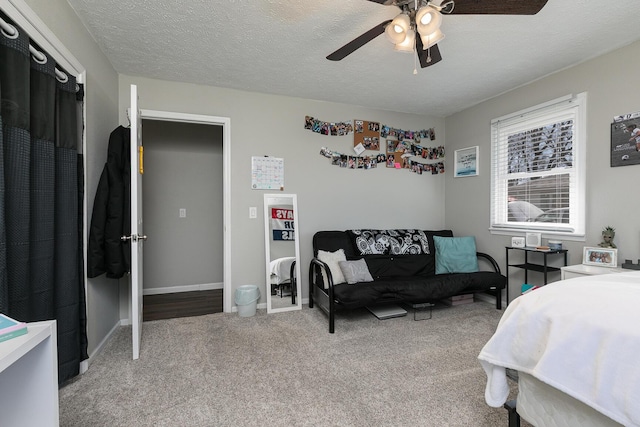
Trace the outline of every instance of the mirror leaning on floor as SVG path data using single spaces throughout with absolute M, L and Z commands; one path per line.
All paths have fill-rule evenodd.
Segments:
M 299 241 L 297 237 L 298 216 L 297 203 L 297 198 L 295 194 L 264 194 L 264 200 L 266 279 L 267 313 L 275 313 L 301 309 L 300 262 Z

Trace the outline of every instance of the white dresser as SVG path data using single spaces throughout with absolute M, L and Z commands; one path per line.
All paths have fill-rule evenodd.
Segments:
M 622 272 L 622 267 L 605 267 L 580 264 L 561 267 L 561 280 L 584 276 L 589 276 L 607 274 L 618 273 Z
M 58 376 L 56 322 L 52 321 L 27 323 L 28 330 L 26 334 L 0 343 L 0 426 L 15 427 L 57 427 L 59 423 L 58 392 Z

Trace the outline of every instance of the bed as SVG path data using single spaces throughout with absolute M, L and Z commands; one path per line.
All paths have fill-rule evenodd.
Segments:
M 272 295 L 275 291 L 279 293 L 282 298 L 283 295 L 283 287 L 286 285 L 292 288 L 292 282 L 291 277 L 294 271 L 293 267 L 296 260 L 296 257 L 283 257 L 270 261 L 270 275 L 272 290 Z M 292 298 L 294 298 L 293 291 L 292 292 Z M 295 304 L 295 299 L 292 300 Z
M 490 406 L 497 407 L 504 405 L 508 397 L 507 368 L 518 372 L 517 414 L 535 426 L 640 426 L 640 270 L 613 274 L 579 277 L 552 283 L 517 298 L 507 307 L 494 334 L 481 351 L 478 357 L 487 377 L 485 400 Z

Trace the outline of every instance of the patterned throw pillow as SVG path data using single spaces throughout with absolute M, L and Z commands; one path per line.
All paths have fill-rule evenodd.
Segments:
M 348 284 L 355 284 L 361 282 L 370 282 L 374 280 L 370 273 L 367 265 L 364 259 L 360 259 L 355 261 L 340 261 L 339 264 L 341 270 Z
M 346 257 L 343 249 L 340 249 L 334 252 L 330 252 L 321 250 L 318 251 L 318 259 L 323 262 L 327 264 L 331 272 L 332 277 L 334 285 L 340 284 L 345 282 L 345 279 L 339 265 L 339 261 L 346 261 Z M 324 288 L 328 290 L 328 280 L 323 270 L 323 278 Z
M 391 254 L 395 255 L 406 254 L 410 254 L 417 255 L 430 253 L 428 240 L 426 235 L 423 230 L 405 229 L 390 229 L 388 230 L 347 230 L 360 254 Z

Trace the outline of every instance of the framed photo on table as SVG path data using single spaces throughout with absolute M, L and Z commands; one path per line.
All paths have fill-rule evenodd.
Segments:
M 591 265 L 605 267 L 617 267 L 617 249 L 613 248 L 593 247 L 584 247 L 583 252 L 583 264 L 587 265 Z
M 479 146 L 476 146 L 454 151 L 454 177 L 461 177 L 478 176 L 478 164 Z

